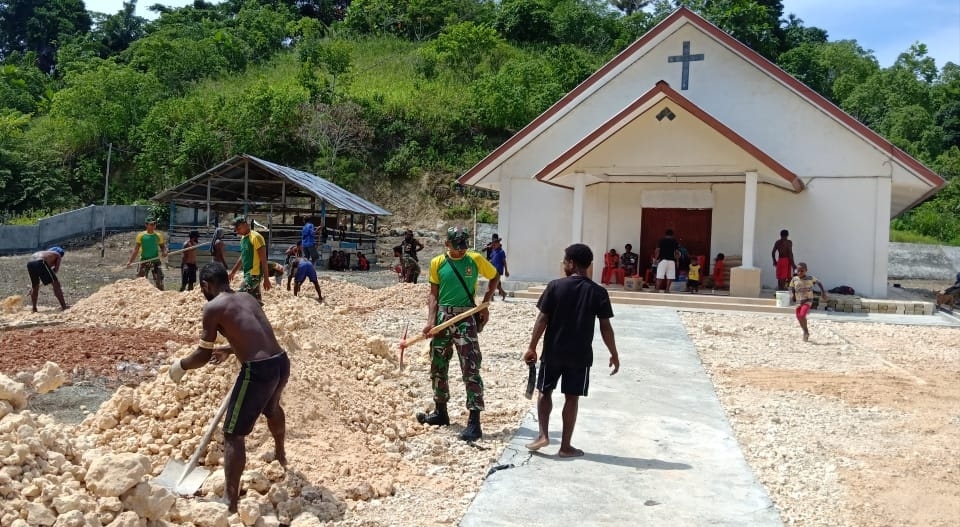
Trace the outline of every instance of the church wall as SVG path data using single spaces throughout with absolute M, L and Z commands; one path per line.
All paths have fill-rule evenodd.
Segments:
M 594 253 L 594 262 L 601 262 L 593 268 L 594 275 L 593 280 L 600 282 L 603 267 L 601 255 L 610 248 L 608 238 L 611 210 L 610 203 L 611 185 L 606 183 L 589 185 L 585 190 L 584 221 L 581 241 L 589 246 Z
M 640 237 L 642 186 L 637 184 L 618 183 L 608 185 L 610 189 L 610 197 L 609 208 L 610 212 L 608 236 L 605 249 L 616 248 L 618 252 L 623 252 L 625 243 L 630 243 L 636 252 L 639 246 Z
M 501 196 L 508 193 L 509 209 L 507 226 L 501 221 L 501 234 L 504 238 L 511 273 L 510 280 L 523 281 L 547 281 L 560 276 L 563 251 L 570 243 L 571 233 L 572 190 L 552 186 L 530 179 L 511 179 L 505 181 Z
M 711 238 L 711 248 L 710 261 L 712 262 L 717 253 L 722 252 L 726 255 L 742 255 L 743 231 L 744 184 L 714 184 L 712 188 L 716 204 L 713 210 Z
M 772 288 L 776 286 L 775 272 L 770 255 L 774 242 L 778 239 L 780 229 L 787 228 L 794 243 L 795 262 L 807 262 L 811 273 L 820 279 L 827 289 L 842 285 L 849 285 L 862 295 L 878 298 L 886 297 L 886 282 L 873 279 L 878 271 L 886 277 L 886 257 L 877 264 L 875 246 L 879 229 L 888 229 L 888 223 L 877 224 L 875 220 L 877 212 L 874 200 L 877 193 L 877 180 L 863 179 L 821 179 L 811 183 L 807 191 L 795 195 L 786 193 L 769 186 L 760 186 L 758 194 L 758 214 L 754 265 L 762 269 L 762 285 Z

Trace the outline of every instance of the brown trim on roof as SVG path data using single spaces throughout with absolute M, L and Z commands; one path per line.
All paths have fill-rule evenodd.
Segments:
M 676 20 L 681 17 L 681 12 L 686 8 L 681 8 L 670 15 L 591 75 L 549 108 L 458 179 L 458 183 L 465 184 L 469 180 L 488 167 L 495 159 L 525 138 L 544 122 L 551 118 L 570 102 L 595 84 L 598 80 L 625 61 L 637 50 L 661 33 Z
M 795 192 L 799 192 L 805 187 L 799 177 L 760 149 L 670 87 L 667 82 L 659 80 L 654 87 L 600 126 L 541 170 L 535 176 L 536 180 L 545 181 L 547 175 L 560 167 L 580 158 L 588 152 L 583 151 L 597 139 L 612 129 L 629 123 L 624 122 L 634 112 L 655 97 L 661 94 L 736 145 L 744 151 L 773 170 L 778 175 L 789 182 Z
M 839 121 L 850 130 L 862 136 L 931 184 L 936 189 L 942 188 L 946 183 L 944 179 L 902 150 L 848 114 L 818 93 L 790 75 L 775 64 L 686 7 L 681 7 L 670 15 L 641 37 L 513 136 L 458 179 L 460 184 L 470 184 L 469 180 L 485 170 L 501 155 L 528 136 L 538 127 L 553 116 L 574 99 L 598 82 L 605 75 L 632 57 L 635 52 L 657 37 L 676 21 L 683 18 L 710 35 L 746 60 L 778 80 Z

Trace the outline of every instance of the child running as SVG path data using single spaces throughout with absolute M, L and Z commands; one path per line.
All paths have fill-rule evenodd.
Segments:
M 814 285 L 819 286 L 821 298 L 826 301 L 827 295 L 823 284 L 814 276 L 807 275 L 807 263 L 801 262 L 797 264 L 796 270 L 797 274 L 793 277 L 789 285 L 791 292 L 792 301 L 799 302 L 796 308 L 796 316 L 803 331 L 803 341 L 806 342 L 809 338 L 809 334 L 807 322 L 807 315 L 812 306 L 814 298 Z

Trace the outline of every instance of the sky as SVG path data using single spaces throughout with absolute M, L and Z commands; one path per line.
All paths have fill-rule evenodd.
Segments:
M 920 41 L 928 46 L 928 55 L 934 58 L 939 69 L 948 61 L 960 64 L 960 0 L 782 0 L 785 15 L 793 13 L 803 20 L 805 25 L 818 27 L 827 30 L 830 40 L 855 39 L 863 48 L 872 50 L 882 67 L 891 67 L 899 54 L 907 50 L 913 42 Z M 114 14 L 122 8 L 123 0 L 84 0 L 88 10 Z M 138 0 L 137 14 L 149 18 L 155 16 L 145 8 L 156 3 L 176 7 L 192 4 L 192 0 Z

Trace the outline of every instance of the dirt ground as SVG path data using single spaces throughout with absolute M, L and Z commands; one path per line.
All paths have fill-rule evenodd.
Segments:
M 941 526 L 960 523 L 960 329 L 811 320 L 811 342 L 802 344 L 795 319 L 774 315 L 683 313 L 683 318 L 747 459 L 789 526 Z M 284 290 L 267 292 L 265 310 L 296 366 L 285 396 L 288 419 L 288 453 L 293 469 L 284 477 L 292 495 L 316 488 L 330 506 L 319 519 L 346 526 L 456 525 L 531 403 L 522 397 L 526 369 L 519 358 L 525 348 L 536 312 L 531 302 L 494 302 L 490 324 L 481 336 L 487 397 L 483 440 L 471 446 L 455 439 L 465 421 L 462 385 L 452 381 L 451 428 L 434 429 L 418 425 L 412 415 L 432 406 L 425 344 L 407 350 L 405 370 L 397 368 L 397 346 L 404 331 L 418 332 L 425 316 L 426 285 L 396 284 L 391 270 L 364 273 L 320 273 L 326 304 L 320 305 L 311 294 L 295 298 Z M 97 447 L 149 454 L 157 471 L 170 456 L 189 457 L 197 439 L 185 439 L 171 450 L 166 439 L 203 426 L 237 372 L 234 364 L 193 371 L 176 390 L 163 375 L 165 363 L 192 350 L 204 301 L 199 292 L 177 293 L 179 277 L 168 271 L 167 292 L 158 291 L 120 265 L 129 257 L 131 234 L 109 239 L 107 258 L 101 261 L 98 248 L 69 249 L 60 275 L 71 310 L 60 312 L 48 286 L 42 289 L 38 315 L 13 295 L 27 296 L 26 256 L 0 257 L 0 328 L 33 326 L 0 331 L 0 371 L 9 375 L 38 368 L 45 360 L 53 360 L 72 376 L 66 386 L 50 394 L 31 396 L 30 408 L 55 414 L 65 423 L 78 422 L 74 433 Z M 268 472 L 272 445 L 265 426 L 258 425 L 248 442 L 250 467 Z M 947 284 L 898 281 L 906 294 L 922 294 Z M 222 452 L 215 446 L 205 461 L 216 467 Z

